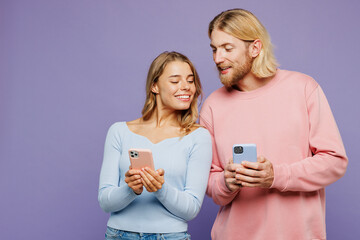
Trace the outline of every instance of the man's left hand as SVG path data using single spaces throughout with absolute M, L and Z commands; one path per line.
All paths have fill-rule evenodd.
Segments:
M 254 187 L 269 188 L 272 184 L 274 179 L 274 175 L 273 166 L 271 162 L 264 157 L 262 156 L 257 157 L 257 162 L 249 162 L 245 161 L 241 163 L 244 167 L 245 168 L 237 168 L 236 171 L 236 180 L 241 181 L 241 185 L 244 187 Z

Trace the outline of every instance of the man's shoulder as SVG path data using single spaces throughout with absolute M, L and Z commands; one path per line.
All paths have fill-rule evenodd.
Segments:
M 210 103 L 214 101 L 219 101 L 219 100 L 227 97 L 229 93 L 224 86 L 222 87 L 221 87 L 212 92 L 206 99 L 205 102 Z
M 289 79 L 293 79 L 295 81 L 301 81 L 305 82 L 310 81 L 315 81 L 312 77 L 304 73 L 296 71 L 289 70 L 285 70 L 281 69 L 280 71 L 279 69 L 279 75 L 280 73 L 281 77 Z
M 299 72 L 295 71 L 285 70 L 279 70 L 280 79 L 281 77 L 284 81 L 283 82 L 296 86 L 301 87 L 306 87 L 315 88 L 318 84 L 314 79 L 314 78 L 304 73 Z

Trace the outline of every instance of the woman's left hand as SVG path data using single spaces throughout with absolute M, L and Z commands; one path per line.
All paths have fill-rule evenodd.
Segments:
M 147 167 L 145 167 L 140 171 L 141 179 L 142 182 L 144 187 L 145 187 L 148 192 L 155 192 L 162 188 L 162 186 L 164 183 L 165 182 L 164 177 L 164 170 L 162 169 L 161 168 L 155 171 Z

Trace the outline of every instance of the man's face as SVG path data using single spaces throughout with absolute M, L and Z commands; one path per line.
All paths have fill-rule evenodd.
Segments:
M 233 36 L 215 28 L 212 33 L 210 38 L 212 43 L 210 45 L 213 51 L 213 58 L 216 65 L 219 71 L 219 76 L 221 81 L 225 87 L 231 87 L 238 84 L 237 83 L 247 75 L 251 70 L 253 58 L 249 54 L 248 47 L 247 43 L 234 37 Z

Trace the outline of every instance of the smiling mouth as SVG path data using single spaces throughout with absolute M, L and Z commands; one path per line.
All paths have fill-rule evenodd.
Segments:
M 178 95 L 174 97 L 176 97 L 176 98 L 183 101 L 187 101 L 190 100 L 190 95 Z
M 221 74 L 227 74 L 228 72 L 231 67 L 232 66 L 224 67 L 220 67 L 219 65 L 218 69 Z

